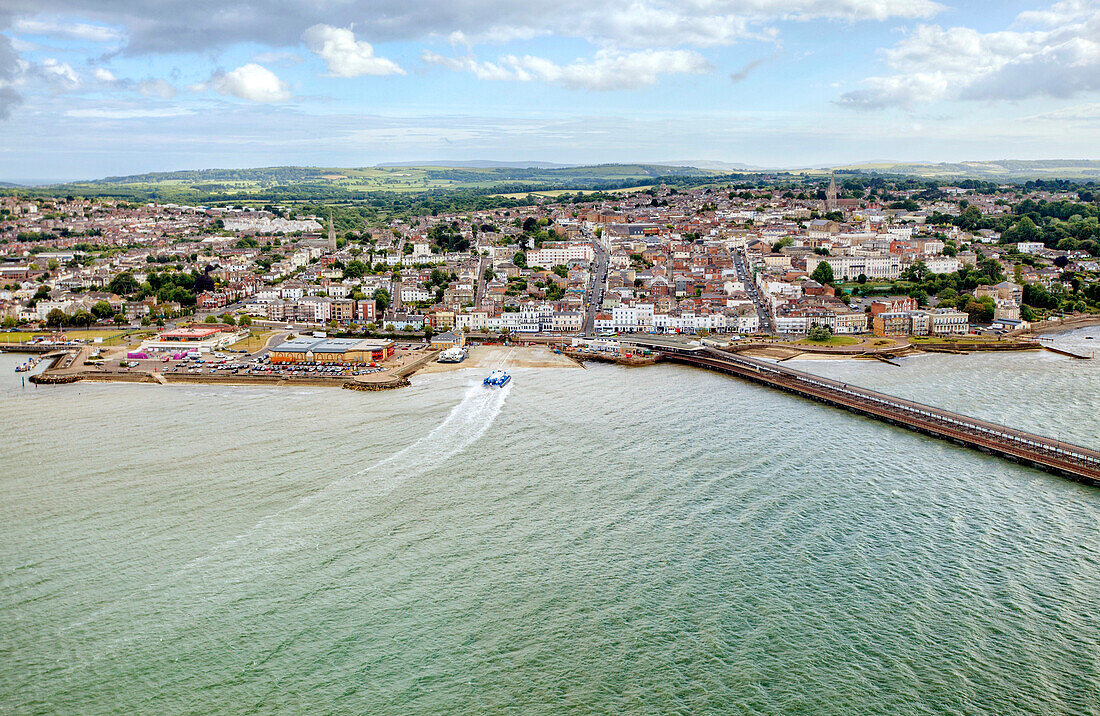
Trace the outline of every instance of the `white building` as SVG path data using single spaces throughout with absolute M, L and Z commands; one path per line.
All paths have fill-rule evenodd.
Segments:
M 893 254 L 881 254 L 828 256 L 821 258 L 832 267 L 834 275 L 837 279 L 855 279 L 861 274 L 871 278 L 898 279 L 901 273 L 901 258 Z
M 924 262 L 930 272 L 936 274 L 952 273 L 958 271 L 960 264 L 958 259 L 954 257 L 942 256 L 935 256 L 924 259 Z
M 531 252 L 527 256 L 527 265 L 532 266 L 539 266 L 549 268 L 558 265 L 565 265 L 572 261 L 580 261 L 586 263 L 590 263 L 595 260 L 595 251 L 592 245 L 588 243 L 547 243 L 541 248 Z

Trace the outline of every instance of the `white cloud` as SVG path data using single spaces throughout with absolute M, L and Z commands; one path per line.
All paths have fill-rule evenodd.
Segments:
M 404 70 L 395 63 L 385 58 L 375 56 L 373 47 L 365 41 L 357 41 L 352 30 L 319 24 L 307 29 L 301 37 L 309 49 L 325 61 L 331 75 L 339 77 L 357 77 L 367 75 L 377 76 L 393 74 L 405 74 Z
M 26 18 L 21 18 L 14 23 L 12 30 L 16 33 L 23 34 L 66 37 L 72 39 L 94 42 L 113 42 L 123 39 L 123 34 L 116 29 L 104 26 L 81 23 L 66 23 L 53 20 L 46 20 Z
M 221 94 L 260 103 L 284 102 L 290 99 L 291 94 L 286 84 L 279 79 L 277 75 L 262 66 L 252 63 L 248 63 L 227 73 L 215 73 L 208 85 Z
M 108 83 L 113 83 L 117 81 L 117 79 L 111 71 L 105 68 L 95 68 L 93 72 L 94 78 L 98 81 Z
M 882 52 L 885 62 L 896 74 L 868 77 L 861 88 L 844 94 L 839 103 L 859 108 L 905 107 L 943 100 L 1007 100 L 1042 96 L 1064 98 L 1084 92 L 1100 90 L 1100 4 L 1095 0 L 1073 0 L 1054 4 L 1046 10 L 1028 12 L 1017 16 L 1016 25 L 1025 29 L 983 33 L 964 27 L 942 28 L 935 25 L 922 25 L 895 46 Z
M 70 91 L 79 88 L 81 84 L 80 78 L 69 64 L 53 58 L 47 58 L 37 65 L 33 66 L 33 72 L 43 79 L 56 91 Z
M 253 42 L 276 48 L 291 47 L 301 41 L 301 27 L 346 28 L 353 24 L 357 33 L 376 42 L 408 41 L 459 34 L 472 42 L 499 42 L 503 37 L 516 39 L 544 34 L 587 39 L 603 47 L 652 49 L 729 44 L 749 36 L 768 36 L 777 32 L 768 24 L 786 21 L 834 20 L 842 22 L 881 21 L 893 18 L 927 19 L 942 11 L 945 5 L 933 0 L 596 0 L 421 0 L 342 0 L 333 4 L 312 0 L 195 0 L 173 4 L 171 13 L 164 10 L 164 3 L 151 0 L 4 0 L 0 3 L 10 14 L 38 17 L 80 17 L 124 29 L 130 54 L 196 51 Z
M 170 99 L 176 96 L 176 88 L 165 80 L 159 79 L 149 79 L 138 83 L 137 88 L 139 93 L 146 97 L 155 97 L 165 99 Z
M 65 112 L 65 116 L 75 118 L 114 119 L 158 118 L 184 116 L 192 114 L 190 111 L 180 108 L 152 109 L 102 109 L 90 108 L 69 110 Z
M 549 30 L 541 30 L 530 27 L 504 26 L 495 25 L 486 29 L 471 33 L 464 32 L 460 30 L 453 31 L 448 36 L 448 41 L 453 45 L 460 45 L 469 48 L 479 44 L 502 44 L 518 40 L 528 40 L 540 36 L 549 34 Z
M 540 57 L 506 55 L 493 62 L 479 61 L 474 56 L 448 57 L 425 51 L 421 58 L 426 62 L 439 65 L 452 70 L 470 72 L 482 80 L 539 81 L 560 85 L 570 89 L 607 90 L 621 90 L 653 85 L 662 74 L 697 74 L 709 71 L 712 67 L 699 53 L 688 50 L 650 50 L 628 53 L 623 53 L 611 50 L 599 50 L 591 60 L 578 59 L 564 66 Z

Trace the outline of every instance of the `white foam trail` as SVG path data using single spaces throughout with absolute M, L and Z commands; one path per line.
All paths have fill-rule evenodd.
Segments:
M 304 506 L 334 490 L 348 485 L 384 467 L 391 479 L 361 486 L 370 489 L 373 495 L 384 495 L 409 478 L 437 468 L 451 458 L 459 454 L 479 439 L 493 423 L 499 414 L 512 387 L 510 383 L 501 388 L 489 388 L 478 383 L 471 386 L 461 402 L 455 406 L 444 421 L 426 435 L 394 454 L 348 477 L 332 482 L 319 492 L 302 499 L 298 506 Z
M 349 497 L 380 496 L 387 494 L 407 480 L 438 467 L 476 442 L 488 429 L 502 410 L 512 386 L 511 382 L 501 388 L 488 388 L 479 381 L 469 387 L 464 397 L 450 412 L 443 422 L 424 436 L 397 452 L 349 476 L 335 480 L 313 494 L 304 497 L 295 503 L 262 518 L 251 528 L 216 547 L 208 554 L 185 565 L 184 570 L 203 564 L 219 553 L 253 536 L 261 530 L 276 531 L 281 527 L 292 529 L 295 525 L 283 518 L 337 492 L 351 491 Z
M 215 559 L 225 551 L 247 540 L 254 539 L 276 544 L 273 538 L 286 537 L 288 532 L 303 529 L 304 525 L 294 519 L 293 514 L 324 497 L 337 498 L 333 493 L 342 493 L 341 498 L 360 499 L 366 496 L 385 495 L 410 478 L 435 469 L 463 451 L 483 436 L 503 409 L 511 389 L 511 382 L 501 388 L 486 387 L 478 379 L 443 421 L 426 435 L 386 458 L 350 475 L 331 482 L 317 492 L 302 498 L 296 503 L 264 517 L 249 529 L 214 548 L 208 553 L 187 563 L 174 573 L 173 583 L 184 575 Z M 63 628 L 61 632 L 84 626 L 119 605 L 101 607 Z M 388 480 L 380 483 L 371 480 L 383 466 Z M 148 585 L 142 590 L 147 593 L 163 590 L 168 584 Z M 95 660 L 106 656 L 106 649 Z M 140 637 L 135 636 L 122 641 L 127 642 Z
M 349 476 L 335 480 L 314 494 L 304 497 L 294 504 L 261 518 L 253 527 L 213 548 L 210 552 L 187 563 L 174 574 L 176 579 L 215 558 L 226 550 L 252 538 L 267 539 L 302 527 L 289 516 L 318 500 L 342 491 L 348 499 L 387 494 L 406 480 L 438 467 L 476 442 L 490 427 L 502 410 L 512 386 L 510 382 L 502 388 L 488 388 L 479 381 L 470 386 L 463 398 L 450 412 L 444 421 L 424 436 L 397 452 Z M 62 632 L 84 625 L 113 607 L 104 607 L 63 628 Z M 381 468 L 385 468 L 386 480 L 373 483 L 368 479 Z M 151 592 L 167 585 L 148 585 L 144 591 Z

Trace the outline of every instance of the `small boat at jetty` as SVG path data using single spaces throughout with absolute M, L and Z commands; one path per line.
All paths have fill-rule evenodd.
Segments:
M 38 359 L 32 359 L 25 362 L 19 365 L 15 368 L 15 372 L 20 373 L 24 372 L 28 372 L 34 368 L 38 364 Z
M 509 381 L 511 377 L 507 372 L 500 370 L 494 370 L 483 380 L 483 385 L 493 387 L 502 387 Z

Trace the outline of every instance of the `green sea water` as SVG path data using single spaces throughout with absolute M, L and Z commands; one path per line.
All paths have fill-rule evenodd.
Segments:
M 515 370 L 513 383 L 500 391 L 482 388 L 477 370 L 424 376 L 396 392 L 98 384 L 33 388 L 11 371 L 21 358 L 0 355 L 0 713 L 513 713 L 1100 714 L 1100 490 L 717 374 L 681 367 Z M 1095 447 L 1100 446 L 1100 362 L 1032 354 L 912 357 L 899 368 L 880 363 L 804 361 L 790 365 Z

